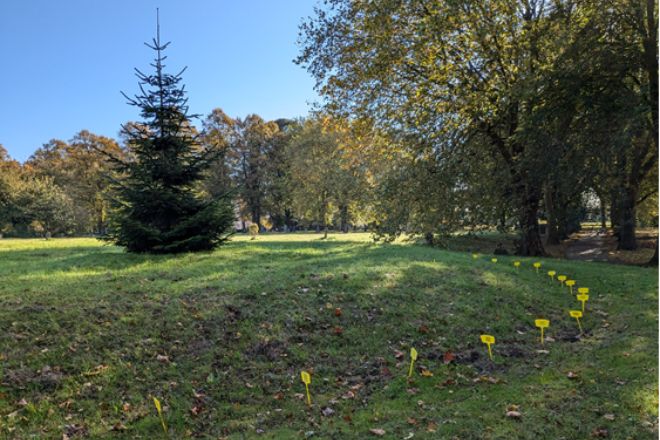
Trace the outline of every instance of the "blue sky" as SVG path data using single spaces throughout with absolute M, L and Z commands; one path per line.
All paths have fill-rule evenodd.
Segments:
M 313 88 L 314 81 L 306 71 L 292 62 L 298 51 L 296 43 L 298 26 L 303 18 L 312 14 L 315 0 L 158 0 L 0 0 L 0 122 L 0 142 L 13 158 L 24 161 L 41 145 L 54 138 L 68 140 L 81 129 L 116 138 L 122 122 L 139 119 L 137 109 L 127 105 L 119 91 L 132 95 L 138 90 L 133 67 L 148 71 L 153 54 L 143 43 L 155 36 L 155 8 L 160 7 L 161 39 L 173 42 L 167 52 L 168 71 L 173 72 L 188 65 L 184 78 L 192 113 L 208 114 L 213 108 L 220 107 L 232 117 L 256 113 L 267 119 L 304 116 L 318 97 Z

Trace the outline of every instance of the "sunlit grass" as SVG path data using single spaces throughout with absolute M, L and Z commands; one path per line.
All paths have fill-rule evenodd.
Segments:
M 594 428 L 607 428 L 611 438 L 654 438 L 657 434 L 657 270 L 545 259 L 539 275 L 526 257 L 517 271 L 513 266 L 514 257 L 499 256 L 495 265 L 487 254 L 474 261 L 470 254 L 443 251 L 400 241 L 389 245 L 373 244 L 369 234 L 332 234 L 324 241 L 321 234 L 263 234 L 254 239 L 238 235 L 214 252 L 168 256 L 132 255 L 94 239 L 0 240 L 0 394 L 0 438 L 85 438 L 163 438 L 163 430 L 151 398 L 161 401 L 170 438 L 302 438 L 313 430 L 315 438 L 369 438 L 369 428 L 385 428 L 387 438 L 497 438 L 589 438 Z M 586 337 L 577 340 L 578 328 L 567 311 L 580 305 L 567 290 L 544 274 L 552 268 L 591 288 L 585 320 Z M 306 408 L 300 370 L 312 372 L 313 408 Z M 410 383 L 406 378 L 411 346 L 419 350 L 418 369 Z M 478 337 L 484 332 L 496 336 L 492 363 Z M 543 348 L 533 320 L 541 317 L 551 320 Z M 509 404 L 519 405 L 522 419 L 513 421 L 504 415 Z M 442 359 L 448 351 L 458 358 L 447 366 Z M 421 367 L 434 373 L 432 377 L 420 377 Z

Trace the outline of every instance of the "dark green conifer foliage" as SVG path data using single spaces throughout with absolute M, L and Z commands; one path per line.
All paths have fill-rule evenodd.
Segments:
M 185 69 L 175 75 L 165 73 L 163 52 L 170 43 L 161 44 L 159 26 L 152 44 L 144 43 L 156 52 L 155 62 L 150 65 L 156 70 L 153 74 L 148 75 L 135 68 L 141 93 L 131 98 L 124 94 L 130 104 L 140 108 L 143 122 L 122 127 L 128 142 L 128 160 L 118 161 L 118 174 L 115 210 L 111 215 L 108 239 L 132 252 L 171 253 L 206 250 L 212 249 L 227 238 L 232 228 L 233 216 L 231 201 L 227 198 L 212 199 L 202 193 L 200 184 L 204 172 L 214 160 L 214 152 L 201 146 L 189 122 L 195 115 L 188 115 L 188 107 L 181 76 Z

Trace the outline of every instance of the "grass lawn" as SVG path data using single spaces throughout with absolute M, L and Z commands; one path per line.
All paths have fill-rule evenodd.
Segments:
M 475 261 L 470 254 L 444 251 L 405 243 L 371 244 L 368 234 L 334 235 L 322 242 L 317 234 L 265 235 L 253 241 L 241 236 L 212 253 L 160 256 L 132 255 L 92 239 L 0 240 L 0 439 L 157 438 L 317 438 L 322 439 L 379 438 L 406 439 L 583 439 L 606 436 L 615 439 L 650 439 L 658 436 L 658 269 L 546 259 L 538 276 L 531 266 L 532 260 L 523 258 L 520 270 L 513 269 L 514 257 L 499 257 L 497 264 L 484 255 Z M 583 321 L 584 338 L 567 310 L 580 308 L 574 297 L 544 273 L 551 268 L 592 289 Z M 312 407 L 307 406 L 299 373 L 304 369 L 311 373 Z M 551 321 L 545 345 L 541 347 L 534 319 L 544 317 Z M 496 336 L 492 363 L 479 337 L 483 332 Z M 169 435 L 164 434 L 151 397 L 160 399 Z M 410 347 L 419 351 L 413 378 L 407 381 Z

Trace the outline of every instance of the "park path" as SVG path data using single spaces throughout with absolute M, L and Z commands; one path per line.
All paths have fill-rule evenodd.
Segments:
M 615 247 L 614 238 L 606 233 L 599 233 L 595 231 L 576 233 L 570 238 L 565 250 L 565 258 L 573 260 L 592 261 L 608 262 L 608 253 Z

